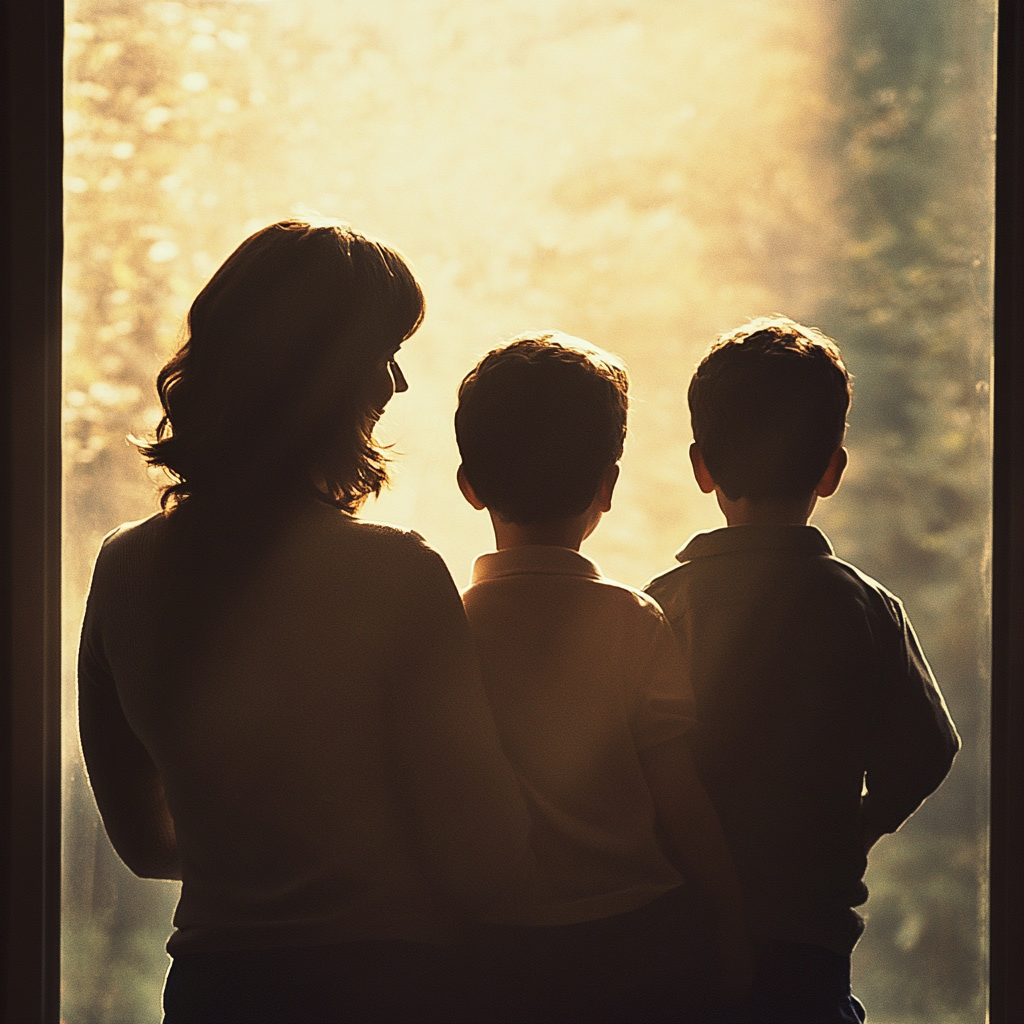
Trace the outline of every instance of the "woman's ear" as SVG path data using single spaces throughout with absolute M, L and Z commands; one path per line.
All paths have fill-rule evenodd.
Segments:
M 697 443 L 693 442 L 688 450 L 695 479 L 703 493 L 710 494 L 716 490 L 716 484 L 706 466 L 702 452 Z
M 477 497 L 464 472 L 463 466 L 460 464 L 457 473 L 457 481 L 461 492 L 469 504 L 476 510 L 482 510 L 486 507 Z
M 814 492 L 817 497 L 826 498 L 834 494 L 838 488 L 845 470 L 848 464 L 848 452 L 846 448 L 841 446 L 834 452 L 826 469 Z
M 609 512 L 611 508 L 614 489 L 620 474 L 620 465 L 616 462 L 607 467 L 602 476 L 598 491 L 599 510 L 603 513 Z

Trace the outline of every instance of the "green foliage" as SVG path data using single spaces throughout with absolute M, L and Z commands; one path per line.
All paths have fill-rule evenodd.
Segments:
M 857 0 L 840 19 L 835 101 L 842 114 L 835 137 L 835 158 L 843 168 L 842 208 L 849 233 L 836 298 L 822 310 L 823 326 L 838 338 L 857 376 L 849 442 L 854 462 L 832 530 L 845 555 L 884 582 L 906 601 L 964 740 L 964 750 L 944 787 L 894 840 L 884 840 L 872 856 L 868 930 L 855 958 L 859 989 L 870 1010 L 886 1019 L 963 1021 L 984 1019 L 983 886 L 986 834 L 987 694 L 986 546 L 990 503 L 988 413 L 991 318 L 992 86 L 992 5 L 928 0 Z
M 142 1024 L 160 1019 L 160 993 L 168 962 L 164 949 L 178 886 L 135 879 L 117 858 L 102 831 L 80 762 L 74 707 L 73 660 L 89 568 L 102 536 L 119 522 L 151 513 L 156 489 L 125 435 L 151 432 L 160 414 L 153 386 L 154 375 L 180 335 L 186 306 L 216 264 L 209 251 L 222 255 L 226 244 L 217 217 L 223 191 L 232 189 L 231 162 L 257 159 L 245 130 L 246 112 L 233 93 L 239 90 L 251 102 L 245 51 L 252 19 L 243 6 L 220 6 L 185 9 L 181 4 L 121 4 L 97 2 L 68 3 L 66 54 L 66 230 L 64 356 L 65 609 L 65 820 L 62 977 L 62 1015 L 73 1024 Z M 202 182 L 214 150 L 228 165 L 217 179 L 218 194 Z

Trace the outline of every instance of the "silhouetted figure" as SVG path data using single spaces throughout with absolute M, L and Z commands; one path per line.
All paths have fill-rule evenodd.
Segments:
M 696 765 L 721 819 L 744 889 L 749 920 L 760 949 L 760 973 L 739 1022 L 829 1024 L 864 1020 L 863 1006 L 850 993 L 850 954 L 864 927 L 854 908 L 868 899 L 863 879 L 868 849 L 884 834 L 895 831 L 947 775 L 960 741 L 901 603 L 882 586 L 836 556 L 826 536 L 807 523 L 817 499 L 834 494 L 848 461 L 843 439 L 850 400 L 850 379 L 834 342 L 785 318 L 755 320 L 718 340 L 698 367 L 688 390 L 694 437 L 690 452 L 696 480 L 705 493 L 715 492 L 729 527 L 695 535 L 677 556 L 682 565 L 654 579 L 645 590 L 659 602 L 675 628 L 695 692 L 699 726 L 693 735 Z
M 351 513 L 386 481 L 384 455 L 373 439 L 373 426 L 394 392 L 407 390 L 395 353 L 423 319 L 422 293 L 400 254 L 341 225 L 290 221 L 273 225 L 248 238 L 217 272 L 192 305 L 186 341 L 158 375 L 164 414 L 155 443 L 140 446 L 149 463 L 167 468 L 175 482 L 164 491 L 162 513 L 112 532 L 98 556 L 84 624 L 79 669 L 81 739 L 91 783 L 110 839 L 125 863 L 139 876 L 182 880 L 165 995 L 166 1022 L 454 1021 L 448 948 L 460 917 L 501 919 L 508 891 L 520 892 L 529 864 L 527 812 L 494 730 L 460 597 L 441 559 L 415 533 L 356 520 Z
M 694 771 L 687 738 L 693 726 L 692 695 L 671 629 L 658 607 L 640 592 L 609 580 L 577 549 L 610 508 L 626 431 L 628 377 L 619 359 L 566 334 L 523 335 L 486 356 L 461 384 L 456 429 L 462 460 L 458 481 L 469 503 L 490 513 L 498 551 L 476 558 L 471 586 L 462 595 L 480 654 L 482 671 L 502 742 L 522 781 L 531 812 L 540 885 L 481 943 L 483 971 L 498 998 L 494 1020 L 604 1022 L 695 1020 L 700 1005 L 739 992 L 748 960 L 738 887 L 713 809 Z

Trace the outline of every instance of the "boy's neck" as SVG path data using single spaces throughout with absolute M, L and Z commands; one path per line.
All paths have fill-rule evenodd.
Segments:
M 782 525 L 805 526 L 809 521 L 817 500 L 817 495 L 813 493 L 805 497 L 791 500 L 752 500 L 743 498 L 733 501 L 727 498 L 720 488 L 716 487 L 716 497 L 729 527 L 749 525 Z
M 556 546 L 578 551 L 583 541 L 594 531 L 604 514 L 611 509 L 612 497 L 619 474 L 619 465 L 616 461 L 603 470 L 595 493 L 589 507 L 576 516 L 560 517 L 529 524 L 518 524 L 506 521 L 488 507 L 497 550 L 527 546 Z M 477 496 L 464 471 L 460 465 L 457 476 L 459 486 L 466 500 L 478 511 L 487 507 Z
M 578 551 L 583 541 L 598 523 L 589 515 L 589 511 L 580 516 L 551 520 L 530 524 L 517 524 L 505 522 L 492 512 L 490 514 L 497 550 L 526 546 L 556 546 Z
M 695 478 L 701 490 L 708 494 L 714 492 L 729 527 L 747 525 L 806 526 L 819 497 L 828 498 L 836 492 L 848 464 L 848 450 L 841 445 L 834 450 L 823 474 L 814 488 L 804 495 L 791 499 L 729 499 L 714 479 L 708 468 L 699 445 L 694 441 L 689 451 Z

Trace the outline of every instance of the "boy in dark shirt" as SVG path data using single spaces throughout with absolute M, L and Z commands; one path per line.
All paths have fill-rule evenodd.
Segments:
M 704 493 L 715 493 L 729 527 L 695 535 L 676 557 L 683 564 L 655 578 L 646 588 L 670 618 L 690 670 L 700 726 L 693 739 L 697 769 L 716 807 L 743 886 L 748 918 L 760 950 L 760 970 L 742 1021 L 824 1024 L 863 1021 L 863 1007 L 850 993 L 850 954 L 865 925 L 854 909 L 868 898 L 863 880 L 869 848 L 883 835 L 897 830 L 946 776 L 960 741 L 900 600 L 851 565 L 836 558 L 827 537 L 807 523 L 817 499 L 835 493 L 846 465 L 845 430 L 851 383 L 834 341 L 784 318 L 762 318 L 723 337 L 708 352 L 691 381 L 688 395 L 695 441 L 689 450 L 695 476 Z

